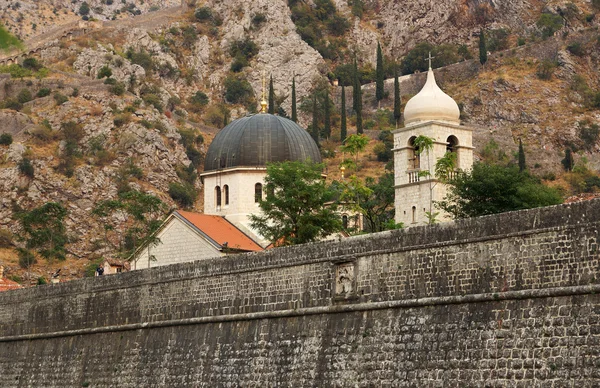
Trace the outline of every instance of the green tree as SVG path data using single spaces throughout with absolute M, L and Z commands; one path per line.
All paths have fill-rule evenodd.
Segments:
M 268 107 L 268 113 L 271 114 L 275 114 L 275 95 L 272 74 L 270 77 L 269 86 Z
M 119 240 L 119 250 L 122 256 L 127 257 L 131 255 L 137 248 L 147 242 L 151 242 L 153 239 L 152 235 L 158 228 L 167 209 L 166 205 L 156 196 L 136 190 L 129 190 L 118 193 L 118 199 L 100 201 L 91 212 L 105 224 L 105 240 L 109 241 L 115 239 Z M 110 224 L 111 216 L 116 212 L 128 214 L 127 229 L 121 233 L 115 226 Z M 110 239 L 108 234 L 111 230 L 114 235 Z
M 5 28 L 3 24 L 0 23 L 0 51 L 9 51 L 14 48 L 19 49 L 23 49 L 23 44 L 17 37 L 13 35 Z
M 319 145 L 319 134 L 318 119 L 317 102 L 317 98 L 316 91 L 313 96 L 312 119 L 311 131 L 311 135 L 318 147 Z
M 297 113 L 296 98 L 296 94 L 295 75 L 293 78 L 291 99 L 292 99 L 291 103 L 291 107 L 292 113 L 291 111 L 292 116 L 291 117 L 292 121 L 297 122 Z
M 341 99 L 341 119 L 340 134 L 340 138 L 341 142 L 344 142 L 347 136 L 347 126 L 346 109 L 346 105 L 345 86 L 342 86 Z
M 65 245 L 68 240 L 66 234 L 66 230 L 63 221 L 67 214 L 67 210 L 62 204 L 54 202 L 49 202 L 28 212 L 22 212 L 17 215 L 21 223 L 23 230 L 27 236 L 27 248 L 37 249 L 42 256 L 50 260 L 54 259 L 65 260 Z
M 344 207 L 352 211 L 360 213 L 363 217 L 365 230 L 371 232 L 378 232 L 389 229 L 390 225 L 398 226 L 393 223 L 394 215 L 394 178 L 393 173 L 389 172 L 382 175 L 376 180 L 372 177 L 367 177 L 364 183 L 353 174 L 347 181 L 342 183 L 342 191 L 340 195 L 340 201 Z
M 112 75 L 112 71 L 108 65 L 104 65 L 98 72 L 97 77 L 99 79 L 106 78 L 110 78 Z
M 481 65 L 484 65 L 487 61 L 487 47 L 485 39 L 485 35 L 483 29 L 480 30 L 479 39 L 479 58 Z
M 519 139 L 518 161 L 519 171 L 522 172 L 526 170 L 526 163 L 525 154 L 521 139 Z
M 262 215 L 250 215 L 251 226 L 267 239 L 277 246 L 291 245 L 311 242 L 341 230 L 341 221 L 335 206 L 324 205 L 334 199 L 334 192 L 326 184 L 322 177 L 323 165 L 296 161 L 267 164 L 267 174 L 265 178 L 265 186 L 266 200 L 258 202 Z
M 353 106 L 356 113 L 356 122 L 357 134 L 363 134 L 362 111 L 362 95 L 361 84 L 358 71 L 357 63 L 355 57 L 354 66 L 354 75 L 353 98 Z
M 351 135 L 347 137 L 344 143 L 341 147 L 342 152 L 347 152 L 354 156 L 355 164 L 358 168 L 358 157 L 359 153 L 365 150 L 369 142 L 369 138 L 363 134 L 354 134 L 356 135 Z
M 376 99 L 380 108 L 380 102 L 384 97 L 384 77 L 385 79 L 384 69 L 383 56 L 381 47 L 378 41 L 377 50 L 376 73 Z
M 564 26 L 564 21 L 562 16 L 556 14 L 548 13 L 542 13 L 536 23 L 537 27 L 541 29 L 543 39 L 555 35 L 553 34 Z
M 574 164 L 574 160 L 571 149 L 567 148 L 566 150 L 565 148 L 565 158 L 561 160 L 561 164 L 562 164 L 565 171 L 569 172 L 573 170 Z
M 518 167 L 514 166 L 507 167 L 482 163 L 476 163 L 471 171 L 458 171 L 453 178 L 449 180 L 449 189 L 445 199 L 436 205 L 456 218 L 472 217 L 557 204 L 563 202 L 557 190 L 542 185 L 538 179 L 525 172 L 519 172 Z
M 397 129 L 401 118 L 401 99 L 399 81 L 397 68 L 395 72 L 394 83 L 394 118 L 396 123 L 396 127 Z
M 325 91 L 324 100 L 324 125 L 323 129 L 324 137 L 327 139 L 329 139 L 331 135 L 331 101 L 329 97 L 329 91 L 327 90 Z
M 79 13 L 81 16 L 85 16 L 89 15 L 90 9 L 90 8 L 87 2 L 83 2 L 80 7 L 79 9 Z

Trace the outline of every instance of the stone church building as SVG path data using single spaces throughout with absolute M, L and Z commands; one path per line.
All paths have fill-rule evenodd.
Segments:
M 438 87 L 430 65 L 427 75 L 427 79 L 423 89 L 406 103 L 404 114 L 404 127 L 393 131 L 394 137 L 395 211 L 395 223 L 403 223 L 406 227 L 429 222 L 428 214 L 440 213 L 435 217 L 437 221 L 450 221 L 449 216 L 435 208 L 434 203 L 443 199 L 447 191 L 447 186 L 439 181 L 435 175 L 435 163 L 448 152 L 456 153 L 455 169 L 469 170 L 473 163 L 472 129 L 460 124 L 460 111 L 456 102 Z M 420 136 L 425 136 L 433 140 L 432 149 L 419 152 L 414 141 Z
M 307 131 L 289 119 L 265 113 L 264 104 L 262 113 L 251 115 L 235 120 L 218 133 L 209 147 L 206 155 L 204 172 L 200 175 L 204 185 L 204 214 L 176 211 L 171 214 L 156 233 L 157 243 L 144 246 L 137 250 L 132 261 L 131 269 L 139 269 L 222 256 L 231 253 L 265 250 L 270 244 L 250 226 L 249 216 L 260 211 L 258 202 L 263 198 L 267 163 L 287 161 L 310 161 L 318 163 L 322 162 L 319 148 Z M 447 187 L 435 177 L 435 163 L 448 152 L 456 153 L 456 168 L 469 169 L 473 162 L 472 129 L 461 125 L 459 108 L 456 102 L 438 87 L 433 71 L 429 68 L 425 85 L 420 92 L 407 102 L 404 114 L 405 127 L 394 131 L 395 203 L 395 221 L 408 227 L 428 222 L 427 212 L 437 212 L 433 204 L 445 196 Z M 433 139 L 433 147 L 420 153 L 414 140 L 421 135 Z M 450 218 L 445 214 L 439 214 L 436 221 L 444 221 Z
M 174 211 L 157 231 L 157 244 L 148 244 L 135 251 L 131 266 L 132 270 L 217 257 L 228 254 L 263 250 L 270 244 L 250 226 L 249 215 L 259 211 L 259 202 L 263 197 L 267 163 L 287 161 L 310 161 L 318 163 L 322 161 L 319 148 L 307 131 L 294 122 L 286 118 L 266 113 L 260 113 L 235 120 L 217 134 L 209 147 L 206 155 L 204 171 L 201 175 L 204 188 L 204 214 L 181 211 Z

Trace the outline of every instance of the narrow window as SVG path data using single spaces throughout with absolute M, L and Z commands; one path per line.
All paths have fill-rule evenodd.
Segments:
M 262 198 L 262 184 L 260 183 L 256 183 L 255 186 L 255 203 L 259 203 Z
M 220 208 L 221 204 L 221 188 L 218 186 L 216 186 L 215 189 L 215 196 L 216 204 L 217 208 Z
M 223 190 L 225 205 L 229 205 L 229 189 L 228 185 L 224 185 L 223 188 Z
M 418 149 L 415 145 L 415 141 L 416 137 L 414 136 L 409 139 L 409 147 L 411 148 L 408 153 L 408 159 L 409 157 L 408 163 L 409 169 L 419 169 L 420 167 L 420 157 Z
M 412 208 L 412 223 L 416 223 L 416 208 L 414 205 Z
M 342 217 L 343 227 L 344 229 L 348 229 L 348 217 L 347 215 L 343 215 Z

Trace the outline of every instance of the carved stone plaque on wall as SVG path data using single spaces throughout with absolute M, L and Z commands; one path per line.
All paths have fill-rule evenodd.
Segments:
M 353 261 L 336 265 L 335 280 L 335 296 L 337 297 L 346 298 L 350 296 L 354 295 L 355 289 L 355 270 Z

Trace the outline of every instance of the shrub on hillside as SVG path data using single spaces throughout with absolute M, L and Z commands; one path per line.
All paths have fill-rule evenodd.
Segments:
M 51 89 L 47 88 L 40 88 L 36 94 L 36 97 L 41 98 L 41 97 L 45 97 L 51 94 Z
M 0 145 L 11 145 L 13 141 L 12 135 L 8 133 L 2 133 L 0 136 Z
M 23 104 L 32 100 L 33 98 L 31 92 L 27 89 L 23 89 L 21 90 L 20 90 L 17 96 L 17 101 L 18 99 L 19 103 Z
M 197 194 L 196 190 L 194 186 L 188 183 L 169 183 L 169 194 L 174 201 L 180 206 L 184 208 L 188 208 L 192 206 L 196 200 Z
M 536 74 L 539 79 L 545 80 L 549 80 L 551 79 L 555 69 L 557 65 L 555 61 L 548 60 L 544 60 L 539 64 L 537 69 Z
M 21 160 L 18 164 L 18 168 L 20 173 L 30 178 L 34 178 L 34 168 L 32 164 L 31 163 L 30 159 L 24 157 Z
M 225 98 L 227 102 L 237 104 L 237 103 L 246 104 L 251 98 L 253 94 L 253 89 L 249 82 L 245 79 L 239 76 L 230 75 L 226 78 L 224 82 L 225 90 Z
M 546 38 L 554 35 L 554 33 L 563 27 L 564 23 L 563 18 L 559 15 L 548 13 L 542 13 L 535 24 L 541 29 L 542 37 Z

